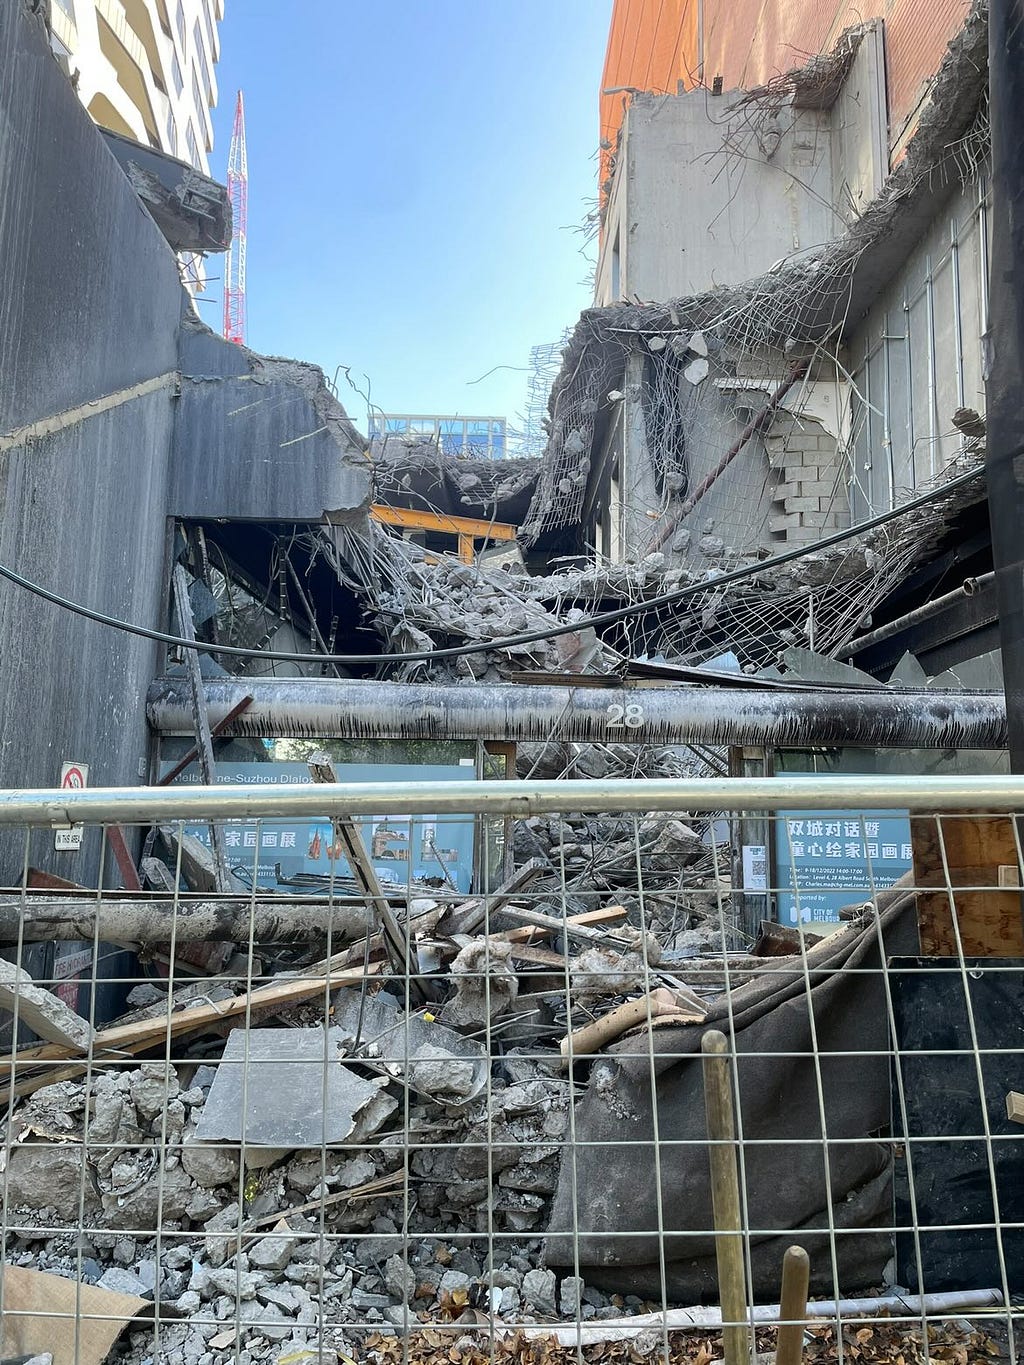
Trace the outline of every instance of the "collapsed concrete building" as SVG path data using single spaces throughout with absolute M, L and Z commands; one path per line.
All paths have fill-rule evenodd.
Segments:
M 474 464 L 397 442 L 374 460 L 316 367 L 231 347 L 197 320 L 172 254 L 210 228 L 199 199 L 110 150 L 74 101 L 29 3 L 0 13 L 1 189 L 20 210 L 0 218 L 4 363 L 0 372 L 0 627 L 1 785 L 51 788 L 65 759 L 88 764 L 94 786 L 311 781 L 319 771 L 413 783 L 530 776 L 589 779 L 770 773 L 1000 770 L 1005 761 L 984 497 L 980 343 L 986 273 L 985 10 L 976 4 L 949 50 L 903 158 L 890 174 L 881 130 L 882 28 L 873 23 L 845 33 L 833 52 L 754 91 L 634 97 L 618 149 L 594 307 L 579 320 L 551 399 L 549 445 L 541 461 Z M 5 1092 L 5 1257 L 17 1267 L 173 1309 L 162 1348 L 184 1361 L 303 1359 L 355 1349 L 421 1322 L 580 1329 L 715 1294 L 704 1169 L 686 1154 L 699 1141 L 694 1027 L 743 1019 L 749 1050 L 786 1052 L 777 1033 L 812 970 L 825 984 L 806 1010 L 806 1053 L 827 1026 L 834 1051 L 870 1053 L 853 1106 L 846 1072 L 827 1088 L 828 1125 L 854 1150 L 832 1169 L 808 1157 L 756 1217 L 814 1241 L 816 1286 L 832 1293 L 884 1283 L 893 1175 L 880 960 L 918 944 L 913 898 L 859 885 L 859 917 L 832 941 L 834 903 L 812 916 L 770 894 L 766 859 L 798 872 L 791 827 L 753 812 L 551 810 L 516 820 L 405 815 L 399 799 L 367 819 L 140 826 L 115 845 L 94 825 L 72 861 L 55 853 L 48 828 L 0 835 L 0 928 L 17 1036 Z M 788 1087 L 807 1121 L 816 1096 L 783 1058 L 760 1071 L 752 1139 L 788 1151 L 770 1096 Z M 665 1237 L 651 1183 L 605 1148 L 650 1145 L 679 1196 Z M 252 1109 L 229 1083 L 242 1059 L 259 1102 L 288 1088 L 272 1067 L 311 1060 L 312 1090 Z M 665 1013 L 657 1047 L 616 1041 L 637 1001 Z M 784 1230 L 751 1258 L 752 1292 L 767 1295 Z M 890 860 L 892 881 L 913 864 L 909 827 Z M 674 1100 L 661 1108 L 652 1080 L 656 1056 Z M 834 1195 L 846 1240 L 830 1262 Z M 137 1330 L 128 1359 L 152 1354 L 152 1332 Z M 43 1001 L 18 969 L 58 988 Z

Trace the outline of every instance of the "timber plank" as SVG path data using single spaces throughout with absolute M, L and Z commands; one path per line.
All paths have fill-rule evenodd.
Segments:
M 1024 922 L 1020 889 L 999 885 L 1006 877 L 999 869 L 1019 863 L 1012 817 L 969 812 L 963 814 L 911 818 L 911 825 L 921 951 L 924 956 L 958 956 L 957 937 L 953 926 L 950 887 L 955 905 L 962 952 L 967 957 L 1024 957 Z

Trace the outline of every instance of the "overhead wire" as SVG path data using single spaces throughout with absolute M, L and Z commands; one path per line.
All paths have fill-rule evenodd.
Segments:
M 379 664 L 424 662 L 482 654 L 500 648 L 534 643 L 627 619 L 752 577 L 762 577 L 773 569 L 843 543 L 939 499 L 985 474 L 981 465 L 901 505 L 815 542 L 812 546 L 801 545 L 772 558 L 709 577 L 638 602 L 572 621 L 494 640 L 427 651 L 389 654 L 320 654 L 261 650 L 200 641 L 145 627 L 84 606 L 46 588 L 0 562 L 0 577 L 41 599 L 94 623 L 176 648 L 235 657 L 297 663 Z

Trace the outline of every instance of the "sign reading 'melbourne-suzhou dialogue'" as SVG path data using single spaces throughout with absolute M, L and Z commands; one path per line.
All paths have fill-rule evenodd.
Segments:
M 246 881 L 272 890 L 309 892 L 329 888 L 331 876 L 348 877 L 352 874 L 334 835 L 329 818 L 294 821 L 223 821 L 223 836 L 229 867 Z M 475 825 L 471 816 L 410 816 L 390 811 L 354 819 L 382 885 L 405 886 L 410 880 L 443 883 L 465 893 L 472 889 Z M 412 782 L 466 780 L 471 775 L 463 764 L 335 764 L 339 782 Z M 308 784 L 312 781 L 306 764 L 284 762 L 216 763 L 217 784 Z M 207 846 L 211 843 L 208 825 L 188 824 L 185 831 Z M 176 781 L 180 783 L 198 783 L 202 780 L 193 766 Z
M 841 908 L 871 896 L 876 891 L 889 888 L 913 866 L 909 815 L 891 810 L 859 812 L 780 811 L 775 826 L 778 922 L 795 927 L 800 922 L 837 922 Z

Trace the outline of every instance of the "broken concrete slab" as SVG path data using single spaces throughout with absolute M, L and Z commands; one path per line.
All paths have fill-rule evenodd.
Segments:
M 185 162 L 106 128 L 100 128 L 101 135 L 174 252 L 218 252 L 228 250 L 232 237 L 232 213 L 230 199 L 224 187 Z
M 337 1029 L 235 1029 L 230 1035 L 195 1133 L 199 1142 L 228 1142 L 283 1150 L 319 1149 L 322 1144 L 360 1140 L 379 1127 L 398 1103 L 379 1094 L 386 1081 L 365 1079 L 344 1067 L 338 1058 L 344 1035 Z M 373 1104 L 372 1119 L 364 1112 Z
M 386 1075 L 406 1081 L 413 1090 L 446 1104 L 462 1104 L 478 1095 L 486 1085 L 488 1070 L 486 1047 L 465 1038 L 424 1013 L 405 1013 L 397 1001 L 385 992 L 365 998 L 361 1005 L 359 991 L 344 989 L 334 994 L 334 1023 L 349 1054 Z
M 34 984 L 31 974 L 0 957 L 0 1008 L 14 1014 L 19 1022 L 30 1028 L 41 1038 L 77 1051 L 87 1051 L 96 1035 L 90 1024 L 55 995 Z

